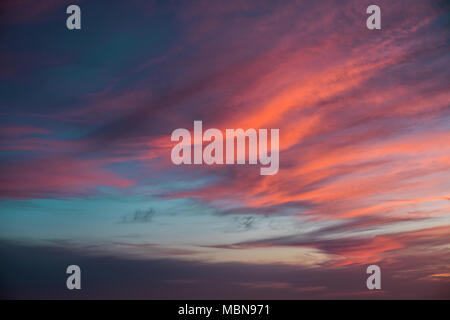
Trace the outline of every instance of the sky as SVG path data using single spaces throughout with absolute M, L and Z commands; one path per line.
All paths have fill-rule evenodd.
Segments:
M 448 1 L 376 0 L 381 12 L 381 30 L 366 29 L 368 1 L 347 0 L 289 1 L 248 0 L 236 1 L 117 1 L 5 0 L 0 6 L 0 297 L 8 298 L 271 299 L 450 299 L 450 99 L 449 5 Z M 258 165 L 173 165 L 171 133 L 179 127 L 192 131 L 194 121 L 201 120 L 204 128 L 279 129 L 279 173 L 263 176 Z M 82 291 L 69 291 L 65 286 L 67 265 L 78 264 L 82 271 Z M 72 3 L 81 7 L 81 30 L 66 29 L 66 7 Z M 382 269 L 382 290 L 368 290 L 366 268 L 374 263 Z

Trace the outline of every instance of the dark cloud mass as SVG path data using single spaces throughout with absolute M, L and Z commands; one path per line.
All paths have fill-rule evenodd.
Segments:
M 407 273 L 387 265 L 383 270 L 383 292 L 367 291 L 365 285 L 365 266 L 336 269 L 309 269 L 277 264 L 257 265 L 238 263 L 203 263 L 174 260 L 139 260 L 127 259 L 111 256 L 93 256 L 77 251 L 51 247 L 25 246 L 2 241 L 1 247 L 2 272 L 0 277 L 2 291 L 0 293 L 2 298 L 17 299 L 125 299 L 280 299 L 355 299 L 374 298 L 421 299 L 450 298 L 450 292 L 446 284 L 432 279 L 410 277 Z M 65 267 L 76 262 L 82 270 L 82 291 L 68 291 L 65 286 L 66 276 Z M 427 263 L 423 260 L 409 257 L 400 263 L 404 271 L 416 265 Z M 28 261 L 34 261 L 30 268 Z

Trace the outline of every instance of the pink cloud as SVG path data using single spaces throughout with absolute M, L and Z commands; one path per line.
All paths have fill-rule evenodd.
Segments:
M 66 156 L 38 158 L 2 165 L 3 174 L 0 180 L 0 194 L 2 197 L 17 198 L 38 198 L 52 196 L 63 196 L 86 195 L 95 188 L 102 186 L 107 186 L 121 188 L 131 186 L 132 181 L 121 177 L 103 168 L 104 162 L 99 160 L 87 159 L 77 159 Z

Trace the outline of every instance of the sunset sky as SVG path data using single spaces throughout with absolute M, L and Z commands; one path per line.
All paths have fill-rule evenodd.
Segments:
M 400 0 L 352 1 L 317 0 L 291 1 L 246 0 L 234 1 L 119 1 L 5 0 L 0 6 L 0 298 L 209 298 L 275 299 L 386 298 L 450 298 L 450 94 L 449 1 Z M 203 128 L 279 128 L 280 166 L 276 175 L 261 176 L 259 165 L 173 165 L 171 133 L 178 128 L 192 130 L 195 119 L 203 121 Z M 71 292 L 65 288 L 66 266 L 77 263 L 83 271 L 83 291 Z M 373 263 L 382 268 L 382 291 L 366 289 L 366 268 Z M 66 7 L 78 3 L 82 13 L 82 30 L 66 29 Z M 381 7 L 381 30 L 366 29 L 366 7 L 375 3 Z

